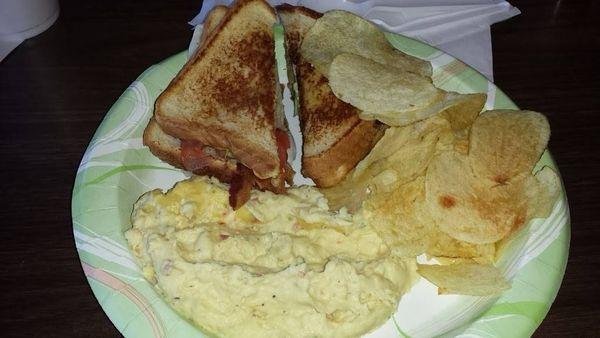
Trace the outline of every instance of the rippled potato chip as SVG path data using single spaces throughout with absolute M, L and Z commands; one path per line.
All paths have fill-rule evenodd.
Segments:
M 525 197 L 529 204 L 529 214 L 530 218 L 543 218 L 548 217 L 561 191 L 561 183 L 558 174 L 550 167 L 545 166 L 537 172 L 533 176 L 529 176 L 528 179 L 525 183 Z
M 388 181 L 379 186 L 382 190 L 389 190 L 398 185 L 412 180 L 423 173 L 434 154 L 436 146 L 441 134 L 450 130 L 450 125 L 445 119 L 437 117 L 404 127 L 388 128 L 383 136 L 364 159 L 360 162 L 352 173 L 354 180 L 363 177 L 376 177 L 390 168 L 395 171 L 395 182 Z
M 559 193 L 560 181 L 556 173 L 547 166 L 535 175 L 523 174 L 506 184 L 501 184 L 485 179 L 477 178 L 468 164 L 466 156 L 453 152 L 446 152 L 433 159 L 427 171 L 426 180 L 426 189 L 428 210 L 440 229 L 458 240 L 478 244 L 493 243 L 516 231 L 534 217 L 547 217 Z
M 370 180 L 366 179 L 360 180 L 353 180 L 350 171 L 343 180 L 333 187 L 319 189 L 327 199 L 330 210 L 338 210 L 345 207 L 349 212 L 354 213 L 360 209 L 363 203 L 363 201 L 367 199 L 370 193 L 370 189 L 369 186 Z
M 374 194 L 364 203 L 361 216 L 367 225 L 371 226 L 391 249 L 394 254 L 403 257 L 415 257 L 425 252 L 436 240 L 436 232 L 433 226 L 433 222 L 429 219 L 427 213 L 423 211 L 425 198 L 424 183 L 424 177 L 423 176 L 403 185 L 396 189 L 389 192 Z
M 448 134 L 451 130 L 448 121 L 440 117 L 433 118 L 404 127 L 393 127 L 386 130 L 384 135 L 366 157 L 340 183 L 333 187 L 321 190 L 327 198 L 332 209 L 338 209 L 345 206 L 351 212 L 358 210 L 364 200 L 368 198 L 370 192 L 384 192 L 394 190 L 400 185 L 413 180 L 418 176 L 423 174 L 436 150 L 436 146 L 441 134 Z
M 514 198 L 518 196 L 522 193 L 513 191 L 514 186 L 496 186 L 491 181 L 479 180 L 474 176 L 467 157 L 452 151 L 448 151 L 441 154 L 433 160 L 427 170 L 426 183 L 427 202 L 431 215 L 442 231 L 457 239 L 468 242 L 481 244 L 497 242 L 510 232 L 513 227 L 522 223 L 526 216 L 526 206 L 521 198 Z
M 336 56 L 331 64 L 329 71 L 329 84 L 333 92 L 339 99 L 352 105 L 363 111 L 359 112 L 360 118 L 370 120 L 377 119 L 389 125 L 400 126 L 424 119 L 437 113 L 428 108 L 442 101 L 444 97 L 444 92 L 433 85 L 431 78 L 425 77 L 400 68 L 382 64 L 367 58 L 354 54 L 343 53 Z M 387 117 L 391 115 L 395 119 Z
M 523 112 L 523 116 L 515 116 L 521 112 L 511 111 L 496 111 L 483 114 L 477 118 L 471 131 L 468 155 L 462 154 L 454 150 L 443 151 L 431 161 L 426 174 L 426 202 L 428 209 L 439 228 L 453 238 L 466 242 L 478 244 L 494 243 L 515 231 L 535 217 L 547 217 L 559 193 L 561 181 L 551 168 L 544 168 L 534 176 L 531 172 L 547 142 L 547 123 L 541 114 L 530 112 Z M 488 161 L 494 161 L 496 167 L 489 165 Z M 522 125 L 515 125 L 515 121 L 521 121 Z M 500 172 L 507 175 L 499 179 Z M 527 127 L 527 131 L 521 129 Z
M 438 294 L 454 294 L 478 296 L 490 296 L 498 294 L 506 290 L 510 289 L 510 285 L 505 279 L 497 268 L 489 264 L 462 263 L 454 265 L 418 265 L 417 272 L 426 279 L 438 287 Z
M 455 120 L 457 125 L 466 125 L 469 118 L 477 115 L 481 109 L 478 105 L 481 100 L 481 94 L 460 94 L 439 89 L 434 86 L 430 78 L 421 76 L 404 69 L 382 64 L 358 55 L 344 53 L 335 57 L 330 67 L 329 74 L 329 84 L 333 92 L 339 99 L 360 109 L 359 115 L 362 119 L 369 120 L 376 119 L 390 126 L 404 126 L 422 120 L 449 109 L 457 108 L 448 113 L 452 120 Z M 462 115 L 465 110 L 471 112 L 468 118 Z
M 530 111 L 497 110 L 483 113 L 473 124 L 471 131 L 471 139 L 469 149 L 470 156 L 474 172 L 477 176 L 487 178 L 501 184 L 522 173 L 529 173 L 538 161 L 547 145 L 550 135 L 550 127 L 546 118 L 542 114 Z
M 382 64 L 400 68 L 424 76 L 431 76 L 432 70 L 431 63 L 403 53 L 395 49 L 386 38 L 383 32 L 370 22 L 349 12 L 334 9 L 323 14 L 305 35 L 300 50 L 302 56 L 324 75 L 328 77 L 330 64 L 337 55 L 344 53 L 356 54 Z
M 446 109 L 442 113 L 443 117 L 450 122 L 453 131 L 457 132 L 461 132 L 466 129 L 471 127 L 473 123 L 482 110 L 487 99 L 487 95 L 482 93 L 476 93 L 472 94 L 466 94 L 466 99 L 457 104 Z

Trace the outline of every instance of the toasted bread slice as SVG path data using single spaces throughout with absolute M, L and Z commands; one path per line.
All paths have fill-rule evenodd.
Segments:
M 356 108 L 338 99 L 331 90 L 325 77 L 299 55 L 299 49 L 304 35 L 322 14 L 304 7 L 285 5 L 277 6 L 278 13 L 285 28 L 288 54 L 294 65 L 296 71 L 299 95 L 299 111 L 303 140 L 302 174 L 313 179 L 318 187 L 330 187 L 337 183 L 364 158 L 383 134 L 384 126 L 376 121 L 365 121 L 360 119 Z
M 199 48 L 201 48 L 208 38 L 218 25 L 226 14 L 228 10 L 228 6 L 217 5 L 209 12 L 203 24 L 203 28 L 199 43 Z
M 155 156 L 172 165 L 181 169 L 185 169 L 181 160 L 181 141 L 163 131 L 154 118 L 151 118 L 143 134 L 143 142 Z M 228 10 L 228 6 L 218 5 L 213 8 L 208 14 L 204 22 L 199 44 L 198 48 L 202 48 L 203 44 L 218 25 Z
M 237 160 L 252 170 L 259 179 L 275 178 L 280 175 L 281 169 L 275 133 L 275 121 L 278 108 L 276 75 L 272 26 L 277 20 L 274 10 L 263 0 L 240 0 L 233 5 L 203 45 L 192 57 L 157 100 L 155 107 L 155 118 L 165 132 L 180 139 L 191 140 L 219 149 L 229 150 Z
M 302 39 L 306 33 L 312 26 L 318 18 L 320 18 L 323 14 L 308 8 L 301 6 L 294 6 L 286 3 L 276 7 L 277 12 L 285 29 L 286 39 L 286 50 L 290 59 L 294 64 L 298 63 L 299 52 Z
M 154 118 L 151 118 L 144 131 L 143 138 L 143 144 L 149 147 L 150 151 L 157 157 L 166 162 L 178 168 L 184 169 L 181 159 L 181 141 L 178 139 L 164 132 Z

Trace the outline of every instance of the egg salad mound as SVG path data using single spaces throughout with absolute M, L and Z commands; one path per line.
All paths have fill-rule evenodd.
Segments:
M 395 256 L 373 228 L 347 212 L 331 212 L 323 195 L 313 187 L 290 188 L 285 196 L 253 190 L 250 200 L 241 208 L 235 211 L 228 205 L 228 186 L 214 179 L 198 176 L 178 183 L 167 193 L 155 190 L 146 193 L 135 203 L 131 219 L 133 227 L 124 233 L 132 251 L 139 261 L 145 278 L 153 284 L 171 306 L 183 316 L 211 334 L 228 337 L 336 337 L 361 335 L 384 323 L 394 312 L 401 296 L 408 291 L 416 279 L 416 263 L 414 258 L 402 258 Z

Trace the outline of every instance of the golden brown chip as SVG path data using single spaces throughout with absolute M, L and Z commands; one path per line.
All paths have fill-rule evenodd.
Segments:
M 337 55 L 344 53 L 356 54 L 382 64 L 386 64 L 425 76 L 431 76 L 432 69 L 430 63 L 403 53 L 395 49 L 386 38 L 383 32 L 370 22 L 349 12 L 339 10 L 327 11 L 321 18 L 319 18 L 304 37 L 300 50 L 302 56 L 323 74 L 328 77 L 330 64 Z
M 474 175 L 467 161 L 467 156 L 449 151 L 435 157 L 428 168 L 426 176 L 426 202 L 427 208 L 439 229 L 458 240 L 480 245 L 497 242 L 529 222 L 532 218 L 548 216 L 560 191 L 560 180 L 554 171 L 546 166 L 535 175 L 529 174 L 521 174 L 504 185 Z
M 476 94 L 466 94 L 465 100 L 455 106 L 450 107 L 440 113 L 440 116 L 448 121 L 451 126 L 451 130 L 445 132 L 440 135 L 440 139 L 437 145 L 438 154 L 444 151 L 452 150 L 463 154 L 467 154 L 469 149 L 469 135 L 471 126 L 481 111 L 486 101 L 487 95 L 479 93 Z
M 439 228 L 455 239 L 476 244 L 492 243 L 500 240 L 521 227 L 534 217 L 545 217 L 551 209 L 559 193 L 560 182 L 557 176 L 550 168 L 544 169 L 534 176 L 530 173 L 545 147 L 549 136 L 549 129 L 546 119 L 540 113 L 513 111 L 492 111 L 480 115 L 475 121 L 471 130 L 468 156 L 456 150 L 456 142 L 453 147 L 438 147 L 438 154 L 431 162 L 426 175 L 426 197 L 428 209 Z
M 434 243 L 428 248 L 426 253 L 431 256 L 437 257 L 452 258 L 475 259 L 480 263 L 484 262 L 489 263 L 494 262 L 496 250 L 495 244 L 491 243 L 485 244 L 474 244 L 458 240 L 438 230 L 437 234 L 436 234 Z
M 463 264 L 449 265 L 418 265 L 418 273 L 432 283 L 438 287 L 438 294 L 455 294 L 479 296 L 489 296 L 498 294 L 506 290 L 510 289 L 510 285 L 505 279 L 497 268 L 492 265 L 469 263 Z
M 477 93 L 473 94 L 465 94 L 466 98 L 458 104 L 448 108 L 442 112 L 442 116 L 449 121 L 454 131 L 461 131 L 472 126 L 473 123 L 483 108 L 487 98 L 487 95 L 482 93 Z
M 402 126 L 424 119 L 437 113 L 441 107 L 441 103 L 446 101 L 446 93 L 433 85 L 431 78 L 422 76 L 407 70 L 379 63 L 370 59 L 354 54 L 343 53 L 336 56 L 331 64 L 329 71 L 329 84 L 333 92 L 339 99 L 352 105 L 361 110 L 359 114 L 362 119 L 371 120 L 375 119 L 392 126 Z
M 474 123 L 471 132 L 469 154 L 473 169 L 477 176 L 486 178 L 502 184 L 521 173 L 530 173 L 546 147 L 550 134 L 550 129 L 547 119 L 540 113 L 529 111 L 496 110 L 483 113 Z
M 495 254 L 495 244 L 474 244 L 461 241 L 453 238 L 441 231 L 436 227 L 425 206 L 425 176 L 420 176 L 389 191 L 376 192 L 368 196 L 362 207 L 360 215 L 363 221 L 374 229 L 395 254 L 403 257 L 412 256 L 417 256 L 425 252 L 432 256 L 441 257 L 476 259 L 480 262 L 493 262 Z
M 558 174 L 550 167 L 545 166 L 534 175 L 529 177 L 525 187 L 526 197 L 529 203 L 529 218 L 543 218 L 548 217 L 561 190 L 561 183 Z
M 414 180 L 399 187 L 389 192 L 374 194 L 366 200 L 362 209 L 361 216 L 365 223 L 371 226 L 391 249 L 394 254 L 403 257 L 414 257 L 424 253 L 431 244 L 436 240 L 435 236 L 436 232 L 431 221 L 424 210 L 424 177 L 420 176 Z
M 450 130 L 450 126 L 444 119 L 436 117 L 404 127 L 396 127 L 388 128 L 383 136 L 371 151 L 357 166 L 351 176 L 357 181 L 366 177 L 373 178 L 390 169 L 395 171 L 395 181 L 384 182 L 392 186 L 387 189 L 384 185 L 380 185 L 381 190 L 389 190 L 395 186 L 412 180 L 423 173 L 434 154 L 435 148 L 441 133 Z
M 428 210 L 440 229 L 456 239 L 467 242 L 479 244 L 493 243 L 501 239 L 515 228 L 521 226 L 527 220 L 527 206 L 521 184 L 499 185 L 486 179 L 479 179 L 475 176 L 469 163 L 468 157 L 452 151 L 448 151 L 436 156 L 431 162 L 427 170 L 426 179 L 426 198 Z
M 345 207 L 349 212 L 353 213 L 357 211 L 361 208 L 363 202 L 368 196 L 370 192 L 369 185 L 369 180 L 353 180 L 351 176 L 352 172 L 349 172 L 343 180 L 333 187 L 320 189 L 328 201 L 329 208 L 332 210 L 338 210 Z
M 418 176 L 423 174 L 436 149 L 436 144 L 443 133 L 447 132 L 451 133 L 450 125 L 445 119 L 438 117 L 433 118 L 404 127 L 396 127 L 388 128 L 383 136 L 371 151 L 344 180 L 334 187 L 321 190 L 327 198 L 332 209 L 338 209 L 345 206 L 349 211 L 355 211 L 359 209 L 365 199 L 369 196 L 370 192 L 383 192 L 390 191 L 405 183 L 413 180 Z
M 481 99 L 485 102 L 485 94 L 460 94 L 439 89 L 434 86 L 430 78 L 419 75 L 407 70 L 376 62 L 372 60 L 358 55 L 343 53 L 335 57 L 329 69 L 329 84 L 333 92 L 339 99 L 352 105 L 361 110 L 359 114 L 362 119 L 369 120 L 375 119 L 391 126 L 404 126 L 427 118 L 444 111 L 449 110 L 447 114 L 448 120 L 454 123 L 458 127 L 467 125 L 481 110 Z

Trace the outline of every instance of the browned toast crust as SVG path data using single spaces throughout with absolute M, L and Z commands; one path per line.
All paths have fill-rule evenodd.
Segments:
M 151 118 L 143 134 L 143 144 L 147 146 L 154 155 L 164 161 L 180 169 L 184 169 L 181 159 L 181 147 L 176 144 L 181 142 L 177 139 L 173 140 L 174 142 L 164 139 L 172 136 L 165 134 L 153 117 Z
M 356 165 L 360 161 L 367 155 L 377 142 L 381 138 L 386 127 L 382 124 L 376 121 L 370 121 L 360 120 L 348 133 L 341 138 L 331 147 L 327 150 L 317 155 L 308 157 L 303 157 L 302 162 L 302 174 L 313 179 L 317 187 L 325 188 L 333 186 L 341 181 Z
M 284 12 L 302 14 L 302 15 L 316 19 L 320 18 L 323 14 L 319 12 L 303 6 L 295 6 L 287 3 L 283 3 L 283 4 L 276 6 L 275 9 L 279 12 Z
M 293 64 L 297 64 L 299 55 L 300 46 L 304 34 L 310 27 L 306 25 L 290 23 L 295 26 L 290 27 L 286 27 L 286 50 L 290 59 Z M 321 17 L 323 14 L 308 8 L 301 6 L 294 6 L 286 3 L 276 7 L 276 9 L 280 14 L 297 15 L 301 15 L 297 18 L 302 18 L 306 20 L 313 19 L 315 20 Z M 283 24 L 291 24 L 285 22 Z
M 202 34 L 199 41 L 199 47 L 197 48 L 202 48 L 204 44 L 226 14 L 228 10 L 228 6 L 217 5 L 209 12 L 203 24 L 203 29 Z

